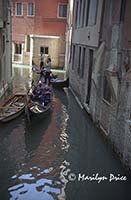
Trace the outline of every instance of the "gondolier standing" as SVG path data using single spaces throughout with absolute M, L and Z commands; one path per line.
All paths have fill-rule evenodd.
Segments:
M 45 78 L 45 83 L 49 85 L 50 85 L 50 81 L 51 67 L 51 59 L 52 58 L 48 57 L 46 65 L 46 69 Z
M 40 71 L 44 66 L 44 62 L 45 56 L 42 52 L 41 54 L 40 63 Z

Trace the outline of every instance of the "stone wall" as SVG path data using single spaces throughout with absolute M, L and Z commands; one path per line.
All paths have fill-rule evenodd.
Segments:
M 129 32 L 130 34 L 131 29 L 129 25 L 130 17 L 129 8 L 126 7 L 130 5 L 129 0 L 126 1 L 127 3 L 124 10 L 121 9 L 123 5 L 121 1 L 116 0 L 112 1 L 105 0 L 105 2 L 103 5 L 100 32 L 98 39 L 98 46 L 94 47 L 94 42 L 88 44 L 87 40 L 82 37 L 82 34 L 88 34 L 88 28 L 81 27 L 77 30 L 73 30 L 72 41 L 71 63 L 69 63 L 70 68 L 69 69 L 70 85 L 73 90 L 81 103 L 90 114 L 93 120 L 103 131 L 114 147 L 114 148 L 119 155 L 124 164 L 128 166 L 131 170 L 131 59 L 130 42 L 131 38 Z M 84 67 L 84 76 L 80 78 L 80 73 L 78 69 L 79 68 L 80 46 L 86 48 L 86 57 Z M 91 79 L 89 82 L 90 50 L 94 51 L 93 52 L 93 61 Z M 91 89 L 90 100 L 87 104 L 87 92 L 89 83 L 91 85 Z M 104 53 L 102 53 L 102 44 L 105 44 Z M 108 86 L 109 87 L 105 87 L 105 78 Z M 82 62 L 80 62 L 80 68 L 82 71 Z M 108 90 L 108 97 L 104 96 Z M 75 45 L 75 57 L 73 51 Z M 75 23 L 73 28 L 75 29 Z M 128 29 L 122 29 L 126 27 Z
M 48 47 L 49 51 L 47 56 L 46 54 L 45 56 L 45 60 L 48 55 L 51 57 L 52 63 L 52 67 L 55 68 L 64 68 L 64 63 L 65 57 L 64 59 L 65 47 L 65 43 L 64 38 L 56 37 L 49 37 L 43 36 L 43 37 L 32 36 L 33 40 L 33 60 L 38 66 L 40 62 L 40 48 L 41 46 L 46 47 Z

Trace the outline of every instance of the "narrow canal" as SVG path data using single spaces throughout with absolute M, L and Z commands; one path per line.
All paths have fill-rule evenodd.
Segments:
M 0 125 L 0 196 L 0 200 L 83 200 L 131 200 L 131 195 L 130 191 L 131 185 L 131 178 L 122 166 L 117 157 L 112 151 L 109 144 L 105 141 L 93 124 L 86 112 L 82 111 L 77 104 L 72 95 L 69 91 L 65 92 L 61 91 L 54 91 L 53 104 L 53 111 L 47 118 L 30 125 L 26 122 L 24 114 L 17 119 L 7 124 Z M 14 80 L 15 90 L 26 90 L 30 76 L 28 69 L 23 69 L 15 68 L 15 75 Z M 126 176 L 127 180 L 119 181 L 110 180 L 110 176 L 116 175 L 117 177 Z M 104 176 L 106 180 L 98 180 L 98 177 L 102 177 Z M 82 175 L 86 177 L 88 176 L 88 178 L 82 179 Z M 95 176 L 95 180 L 90 180 Z

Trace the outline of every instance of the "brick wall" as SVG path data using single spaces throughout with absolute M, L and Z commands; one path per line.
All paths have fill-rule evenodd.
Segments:
M 66 26 L 66 20 L 57 18 L 58 10 L 58 4 L 61 3 L 68 3 L 68 0 L 53 0 L 53 4 L 51 0 L 36 0 L 32 1 L 28 0 L 23 0 L 21 1 L 23 4 L 23 16 L 15 16 L 15 3 L 20 1 L 15 0 L 13 2 L 13 10 L 12 25 L 12 29 L 13 41 L 24 41 L 24 35 L 34 34 L 37 35 L 48 35 L 61 36 L 65 36 Z M 34 2 L 35 4 L 35 16 L 33 17 L 28 17 L 27 14 L 27 3 L 29 2 Z

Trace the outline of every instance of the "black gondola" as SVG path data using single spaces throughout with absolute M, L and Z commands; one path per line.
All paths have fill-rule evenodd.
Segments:
M 51 79 L 52 86 L 55 88 L 59 89 L 63 89 L 65 87 L 69 87 L 69 78 L 65 79 L 67 80 L 53 79 Z
M 44 119 L 52 110 L 52 100 L 53 94 L 52 90 L 49 91 L 51 92 L 46 95 L 51 94 L 50 95 L 50 101 L 49 99 L 46 103 L 45 100 L 41 103 L 38 101 L 34 101 L 32 98 L 32 93 L 36 87 L 33 84 L 33 80 L 32 82 L 32 86 L 28 93 L 27 94 L 26 104 L 25 111 L 26 117 L 29 122 L 33 119 Z M 46 94 L 46 93 L 44 94 L 45 96 Z M 41 84 L 43 83 L 38 83 Z M 45 85 L 44 87 L 46 87 Z
M 39 103 L 30 101 L 31 102 L 28 102 L 26 106 L 25 111 L 28 121 L 31 121 L 32 119 L 36 120 L 43 119 L 51 112 L 52 108 L 52 106 L 50 102 L 48 105 L 44 106 L 40 105 Z

